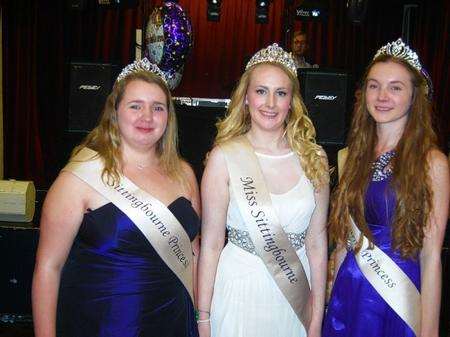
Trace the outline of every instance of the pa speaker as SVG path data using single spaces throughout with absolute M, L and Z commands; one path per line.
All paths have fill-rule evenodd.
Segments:
M 215 124 L 218 120 L 223 118 L 226 112 L 226 108 L 229 100 L 219 99 L 176 98 L 174 98 L 178 123 L 179 137 L 179 146 L 181 155 L 192 165 L 198 181 L 200 181 L 203 171 L 206 154 L 211 150 L 217 132 Z
M 342 144 L 345 140 L 347 103 L 348 81 L 348 74 L 344 72 L 340 72 L 332 70 L 326 70 L 314 68 L 299 68 L 298 74 L 302 96 L 310 117 L 316 130 L 316 140 L 322 144 Z
M 31 285 L 39 234 L 38 228 L 24 227 L 16 227 L 0 226 L 0 255 L 2 258 L 2 266 L 0 269 L 0 299 L 0 313 L 17 314 L 24 315 L 31 314 Z
M 119 67 L 109 64 L 87 63 L 71 63 L 70 68 L 70 83 L 69 106 L 69 110 L 68 131 L 79 131 L 88 132 L 94 128 L 97 124 L 107 97 L 110 92 L 119 70 Z
M 349 20 L 354 24 L 361 24 L 364 20 L 366 15 L 368 4 L 368 0 L 347 0 L 347 4 L 348 16 Z

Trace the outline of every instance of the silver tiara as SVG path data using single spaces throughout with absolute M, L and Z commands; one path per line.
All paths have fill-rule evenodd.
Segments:
M 166 77 L 164 73 L 157 65 L 150 62 L 146 57 L 142 59 L 134 62 L 126 66 L 117 77 L 116 82 L 118 82 L 130 74 L 135 72 L 142 71 L 147 71 L 152 73 L 158 76 L 163 80 L 166 85 L 168 85 L 168 83 Z
M 399 38 L 396 41 L 388 43 L 384 46 L 379 49 L 375 55 L 374 59 L 381 55 L 390 55 L 394 57 L 402 59 L 407 62 L 416 69 L 420 72 L 422 70 L 422 66 L 419 60 L 417 53 L 415 52 Z
M 294 60 L 291 53 L 285 51 L 276 43 L 274 43 L 266 48 L 262 49 L 255 53 L 247 64 L 245 70 L 255 65 L 260 63 L 271 62 L 278 63 L 284 66 L 295 76 L 297 75 L 297 68 Z

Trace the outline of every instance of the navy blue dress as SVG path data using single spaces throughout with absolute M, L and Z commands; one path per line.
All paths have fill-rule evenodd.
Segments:
M 189 295 L 181 282 L 162 260 L 142 233 L 128 217 L 111 202 L 85 214 L 77 236 L 61 275 L 57 315 L 57 337 L 66 337 L 198 337 L 193 305 Z M 199 219 L 188 200 L 180 197 L 167 207 L 184 227 L 192 241 L 199 231 Z

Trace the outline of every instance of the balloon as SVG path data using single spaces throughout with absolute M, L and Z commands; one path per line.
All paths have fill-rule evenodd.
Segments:
M 165 38 L 164 45 L 163 57 L 159 66 L 164 70 L 168 70 L 172 69 L 176 71 L 180 69 L 184 65 L 186 58 L 190 51 L 193 45 L 192 32 L 192 28 L 190 20 L 179 4 L 172 2 L 165 2 L 163 6 L 163 16 L 164 38 Z
M 179 84 L 181 81 L 181 80 L 184 67 L 183 65 L 178 71 L 168 71 L 164 72 L 167 80 L 168 85 L 171 90 L 175 89 Z
M 189 18 L 180 5 L 174 2 L 164 2 L 163 6 L 155 8 L 149 18 L 146 30 L 146 56 L 149 60 L 158 65 L 161 70 L 165 73 L 170 86 L 172 90 L 178 85 L 181 79 L 184 65 L 187 57 L 193 46 L 193 41 L 192 26 Z
M 152 13 L 149 18 L 146 29 L 146 33 L 145 37 L 147 46 L 145 52 L 146 57 L 153 63 L 158 65 L 161 61 L 163 55 L 164 37 L 161 8 L 157 7 Z

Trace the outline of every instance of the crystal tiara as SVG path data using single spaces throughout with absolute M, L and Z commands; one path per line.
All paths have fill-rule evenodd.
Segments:
M 127 76 L 132 73 L 140 71 L 147 71 L 152 73 L 158 76 L 163 80 L 166 85 L 168 85 L 166 77 L 162 70 L 155 64 L 151 63 L 147 58 L 143 58 L 143 59 L 135 61 L 124 68 L 122 70 L 118 76 L 116 80 L 117 83 Z
M 375 55 L 373 60 L 382 55 L 390 55 L 394 57 L 402 59 L 407 62 L 416 69 L 420 72 L 422 70 L 422 66 L 419 60 L 417 53 L 415 52 L 399 38 L 396 41 L 388 43 L 384 46 L 379 49 Z
M 284 51 L 276 42 L 266 48 L 260 50 L 254 54 L 246 66 L 246 70 L 255 65 L 260 63 L 271 62 L 280 64 L 284 66 L 295 76 L 297 75 L 297 68 L 294 60 L 291 53 Z

